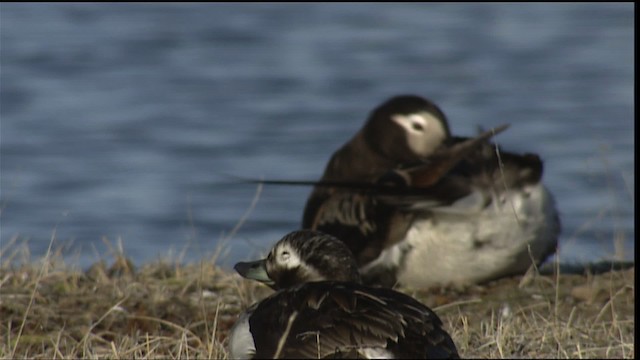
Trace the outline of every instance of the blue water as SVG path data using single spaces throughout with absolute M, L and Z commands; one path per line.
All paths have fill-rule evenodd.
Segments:
M 447 113 L 454 134 L 471 136 L 480 125 L 486 128 L 507 122 L 513 125 L 496 139 L 507 150 L 539 153 L 545 161 L 545 181 L 555 195 L 563 220 L 560 261 L 588 261 L 612 257 L 634 259 L 634 4 L 238 4 L 36 4 L 2 3 L 0 10 L 0 209 L 0 240 L 4 247 L 13 240 L 28 242 L 32 257 L 43 256 L 52 236 L 70 260 L 84 267 L 106 255 L 119 242 L 138 265 L 169 255 L 186 262 L 209 258 L 219 244 L 225 244 L 218 262 L 225 266 L 261 253 L 288 231 L 298 228 L 309 187 L 265 187 L 237 233 L 230 232 L 250 207 L 257 190 L 255 185 L 233 183 L 228 176 L 311 180 L 319 178 L 330 155 L 361 127 L 369 111 L 388 97 L 402 93 L 414 93 L 431 98 Z

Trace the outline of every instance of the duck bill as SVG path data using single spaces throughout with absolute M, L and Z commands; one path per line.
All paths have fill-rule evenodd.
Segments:
M 273 286 L 275 283 L 269 276 L 266 270 L 266 259 L 250 262 L 240 262 L 235 265 L 234 268 L 239 274 L 245 278 L 255 280 L 263 283 L 269 286 Z
M 426 159 L 426 164 L 421 165 L 403 170 L 395 170 L 403 179 L 410 179 L 406 182 L 415 187 L 428 187 L 435 184 L 463 159 L 477 149 L 490 138 L 502 132 L 510 126 L 506 124 L 484 132 L 477 136 L 456 144 L 444 150 L 437 152 Z

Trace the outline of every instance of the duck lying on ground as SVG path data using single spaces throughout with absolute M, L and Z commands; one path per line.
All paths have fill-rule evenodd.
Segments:
M 532 264 L 539 264 L 555 251 L 560 230 L 560 223 L 553 197 L 542 183 L 543 163 L 536 154 L 518 154 L 506 152 L 487 141 L 452 136 L 444 113 L 429 100 L 413 95 L 393 97 L 373 110 L 363 127 L 354 137 L 333 154 L 318 184 L 308 198 L 301 227 L 331 234 L 344 241 L 355 255 L 365 283 L 392 286 L 397 283 L 413 287 L 428 287 L 453 284 L 463 285 L 485 282 L 505 276 L 524 274 Z M 399 190 L 394 194 L 372 190 L 371 185 L 392 184 Z M 449 156 L 467 143 L 473 145 L 460 156 Z M 360 190 L 351 186 L 332 186 L 340 184 L 365 184 Z
M 407 295 L 387 288 L 373 288 L 361 284 L 356 261 L 344 243 L 332 236 L 317 231 L 304 230 L 291 232 L 275 244 L 266 259 L 253 262 L 242 262 L 235 265 L 237 272 L 244 277 L 262 282 L 279 291 L 251 306 L 237 321 L 230 333 L 229 349 L 231 358 L 458 358 L 457 350 L 451 338 L 442 327 L 442 322 L 434 312 L 418 301 Z

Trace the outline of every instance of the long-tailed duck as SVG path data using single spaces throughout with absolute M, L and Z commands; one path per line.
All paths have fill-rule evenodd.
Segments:
M 412 297 L 388 288 L 366 286 L 361 284 L 356 261 L 344 242 L 324 233 L 308 230 L 302 230 L 290 233 L 277 242 L 265 259 L 252 262 L 242 262 L 235 265 L 236 271 L 244 277 L 262 282 L 279 291 L 252 306 L 240 316 L 230 333 L 229 348 L 230 358 L 459 358 L 456 347 L 449 334 L 442 328 L 442 322 L 434 312 Z
M 398 282 L 406 286 L 425 287 L 453 284 L 461 285 L 479 283 L 506 276 L 525 273 L 532 264 L 538 264 L 555 251 L 560 230 L 560 222 L 552 195 L 542 183 L 543 163 L 537 155 L 508 153 L 488 141 L 477 142 L 461 157 L 449 156 L 452 151 L 473 141 L 469 138 L 452 136 L 445 114 L 432 101 L 416 96 L 406 95 L 391 98 L 373 110 L 363 127 L 356 135 L 333 154 L 320 180 L 307 200 L 302 223 L 303 228 L 317 230 L 333 235 L 345 242 L 356 257 L 365 283 L 392 286 Z M 400 194 L 393 195 L 364 188 L 358 190 L 351 186 L 332 186 L 357 183 L 368 185 L 393 184 Z M 406 169 L 419 169 L 418 176 L 407 176 Z

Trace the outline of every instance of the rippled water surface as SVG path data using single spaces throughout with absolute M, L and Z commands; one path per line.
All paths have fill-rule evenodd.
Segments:
M 84 267 L 108 253 L 104 239 L 113 244 L 120 239 L 125 250 L 138 264 L 166 256 L 171 250 L 188 262 L 208 257 L 225 236 L 231 234 L 220 261 L 224 265 L 259 254 L 288 231 L 298 228 L 309 187 L 263 187 L 254 208 L 250 208 L 257 186 L 233 183 L 227 175 L 259 178 L 318 179 L 330 155 L 362 126 L 369 110 L 387 98 L 398 93 L 414 93 L 434 99 L 449 117 L 453 133 L 471 136 L 480 125 L 486 128 L 507 122 L 513 125 L 496 139 L 508 150 L 538 152 L 545 160 L 545 181 L 556 197 L 563 221 L 560 257 L 562 261 L 584 261 L 616 256 L 633 260 L 634 240 L 634 101 L 633 4 L 231 4 L 2 4 L 0 8 L 1 214 L 1 243 L 27 239 L 32 256 L 43 256 L 53 235 L 57 244 L 68 244 L 66 254 Z M 237 232 L 231 232 L 247 211 L 248 215 Z

